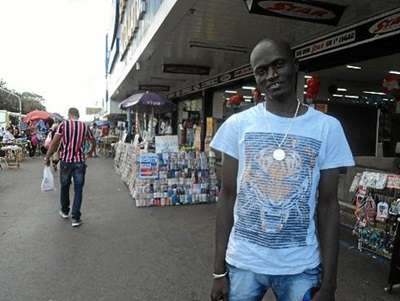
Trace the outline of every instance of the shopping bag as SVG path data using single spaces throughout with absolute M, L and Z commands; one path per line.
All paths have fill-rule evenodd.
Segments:
M 44 192 L 52 191 L 55 189 L 54 186 L 54 179 L 50 166 L 45 166 L 43 172 L 43 177 L 41 185 L 41 191 Z

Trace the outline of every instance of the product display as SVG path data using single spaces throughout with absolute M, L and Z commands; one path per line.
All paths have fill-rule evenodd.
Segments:
M 148 153 L 130 144 L 120 143 L 116 145 L 115 167 L 123 180 L 128 185 L 130 192 L 138 207 L 180 205 L 216 202 L 219 189 L 217 178 L 215 171 L 215 157 L 212 152 L 208 158 L 204 152 L 184 151 L 158 154 Z
M 400 191 L 393 188 L 394 184 L 392 180 L 387 180 L 397 178 L 397 175 L 391 175 L 383 173 L 371 172 L 364 172 L 361 174 L 357 174 L 354 179 L 350 189 L 352 191 L 357 186 L 354 198 L 354 202 L 356 206 L 355 217 L 356 215 L 356 224 L 354 230 L 354 234 L 358 236 L 358 247 L 360 251 L 365 249 L 387 258 L 391 258 L 396 236 L 399 226 L 398 220 L 400 211 L 396 208 L 400 201 Z

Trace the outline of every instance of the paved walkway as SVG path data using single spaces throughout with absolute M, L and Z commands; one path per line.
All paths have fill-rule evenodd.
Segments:
M 203 301 L 208 300 L 210 285 L 210 274 L 212 270 L 213 234 L 215 215 L 215 205 L 160 208 L 136 208 L 128 194 L 127 189 L 115 173 L 110 159 L 93 159 L 89 164 L 83 209 L 84 224 L 75 230 L 70 223 L 58 217 L 58 192 L 40 193 L 42 167 L 40 159 L 30 159 L 18 170 L 10 170 L 0 175 L 0 301 L 90 301 L 165 300 L 176 301 L 180 300 Z M 388 264 L 375 260 L 343 245 L 341 254 L 338 301 L 361 301 L 399 300 L 400 293 L 393 296 L 383 293 L 388 271 Z

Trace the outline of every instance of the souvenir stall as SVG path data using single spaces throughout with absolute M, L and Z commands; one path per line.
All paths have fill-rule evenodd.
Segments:
M 358 238 L 358 249 L 361 251 L 366 250 L 383 257 L 391 260 L 391 270 L 388 283 L 387 291 L 391 291 L 394 285 L 400 284 L 400 179 L 400 175 L 377 172 L 366 171 L 356 174 L 349 190 L 354 193 L 354 198 L 356 222 L 353 232 Z
M 126 183 L 137 207 L 162 206 L 194 204 L 214 202 L 217 200 L 218 190 L 217 178 L 215 172 L 215 159 L 213 155 L 209 156 L 205 153 L 179 147 L 178 136 L 168 135 L 156 135 L 157 124 L 155 114 L 159 115 L 175 109 L 175 105 L 163 97 L 153 93 L 146 93 L 141 95 L 130 98 L 131 104 L 123 103 L 122 107 L 129 105 L 136 113 L 135 127 L 136 131 L 134 142 L 130 144 L 120 142 L 116 145 L 115 166 L 117 173 L 121 175 L 121 179 Z M 169 134 L 169 130 L 161 132 Z M 140 118 L 140 114 L 147 115 Z
M 104 120 L 97 120 L 99 121 L 95 121 L 96 129 L 99 132 L 97 141 L 97 145 L 99 149 L 100 154 L 101 154 L 105 157 L 111 157 L 113 153 L 113 144 L 114 144 L 119 141 L 119 137 L 113 134 L 111 130 L 111 125 L 110 121 Z
M 29 112 L 23 120 L 28 126 L 27 132 L 29 132 L 28 138 L 31 147 L 30 156 L 33 156 L 39 149 L 43 154 L 45 151 L 44 144 L 50 127 L 58 117 L 56 118 L 54 114 L 53 115 L 45 111 L 34 110 L 34 111 Z

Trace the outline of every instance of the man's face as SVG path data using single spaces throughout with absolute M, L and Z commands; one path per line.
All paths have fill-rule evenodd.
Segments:
M 253 51 L 251 57 L 251 63 L 257 84 L 260 90 L 267 95 L 267 98 L 279 101 L 284 99 L 295 91 L 295 81 L 297 70 L 297 68 L 289 51 L 280 45 L 272 43 L 264 43 L 257 46 Z

